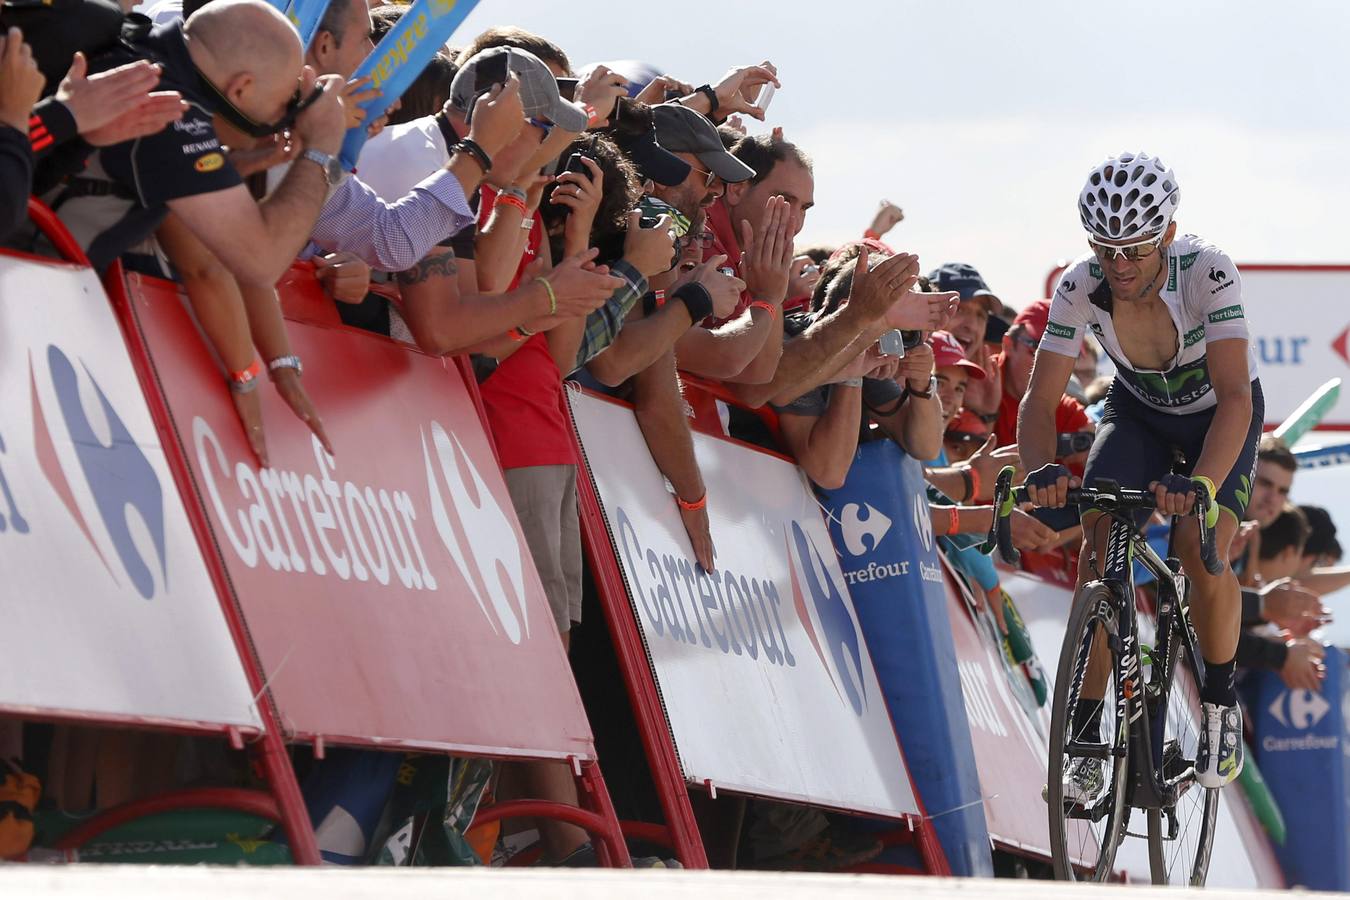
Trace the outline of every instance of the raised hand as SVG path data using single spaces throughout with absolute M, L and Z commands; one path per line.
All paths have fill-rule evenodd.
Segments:
M 346 82 L 343 86 L 341 92 L 342 103 L 346 117 L 346 125 L 347 129 L 355 128 L 365 123 L 373 110 L 363 109 L 361 105 L 374 98 L 379 96 L 380 90 L 370 86 L 372 79 L 367 76 L 359 79 L 353 79 Z
M 1058 533 L 1038 520 L 1033 516 L 1019 509 L 1014 509 L 1010 518 L 1012 540 L 1016 549 L 1037 552 L 1044 552 L 1054 548 L 1058 540 Z
M 904 214 L 901 208 L 887 200 L 882 200 L 868 230 L 879 237 L 885 234 L 904 219 Z
M 886 312 L 886 321 L 891 327 L 906 330 L 936 331 L 942 328 L 954 313 L 959 303 L 959 294 L 952 292 L 935 293 L 925 292 L 916 292 L 911 289 L 905 292 Z
M 576 246 L 583 247 L 587 245 L 593 224 L 603 198 L 603 172 L 595 161 L 583 155 L 581 159 L 588 172 L 565 172 L 554 178 L 555 186 L 550 196 L 550 202 L 569 210 L 564 228 L 566 238 Z
M 567 258 L 552 269 L 546 276 L 557 300 L 557 309 L 554 315 L 561 317 L 585 316 L 601 306 L 625 283 L 622 279 L 609 275 L 607 267 L 594 265 L 594 260 L 599 252 L 597 248 L 590 248 L 584 252 Z
M 849 306 L 860 310 L 869 321 L 874 321 L 884 316 L 898 297 L 907 292 L 916 284 L 919 276 L 919 264 L 917 255 L 906 253 L 899 253 L 884 259 L 874 267 L 870 266 L 872 250 L 863 245 L 856 261 L 849 299 Z M 888 322 L 893 327 L 901 327 L 913 330 L 915 326 L 908 325 L 900 326 Z
M 680 96 L 686 96 L 694 92 L 694 87 L 691 85 L 671 76 L 660 75 L 651 80 L 634 99 L 639 102 L 649 105 L 657 105 L 665 102 L 667 91 L 673 90 L 678 91 Z
M 303 110 L 297 118 L 292 131 L 303 143 L 304 147 L 311 148 L 334 156 L 338 153 L 344 135 L 348 127 L 348 115 L 343 103 L 344 82 L 341 76 L 333 74 L 317 77 L 312 85 L 324 87 L 324 94 Z M 306 76 L 303 80 L 308 82 L 308 73 L 313 71 L 306 67 Z
M 996 438 L 992 433 L 980 448 L 966 461 L 966 465 L 976 473 L 978 484 L 978 490 L 971 502 L 987 502 L 992 500 L 994 484 L 999 472 L 1007 465 L 1014 465 L 1014 483 L 1022 481 L 1025 474 L 1015 445 L 994 449 Z
M 619 97 L 626 96 L 629 83 L 627 79 L 603 65 L 597 65 L 591 71 L 586 79 L 578 84 L 574 97 L 576 103 L 593 107 L 599 117 L 591 127 L 605 127 L 609 125 Z
M 1325 672 L 1324 662 L 1325 650 L 1322 645 L 1305 637 L 1288 642 L 1286 661 L 1280 671 L 1280 676 L 1289 689 L 1320 692 Z
M 24 41 L 20 29 L 10 27 L 0 50 L 0 122 L 27 134 L 28 122 L 33 106 L 40 97 L 45 81 L 34 60 L 30 46 Z
M 718 101 L 717 115 L 723 117 L 733 114 L 743 114 L 762 121 L 765 113 L 754 103 L 762 86 L 771 83 L 777 88 L 781 87 L 775 66 L 768 60 L 758 65 L 743 66 L 730 69 L 714 88 Z
M 741 237 L 743 250 L 740 270 L 753 299 L 779 304 L 785 301 L 793 256 L 793 237 L 791 233 L 791 212 L 789 203 L 780 196 L 771 196 L 766 202 L 758 234 L 748 221 L 742 222 Z
M 910 387 L 922 391 L 926 391 L 934 370 L 935 360 L 931 346 L 926 343 L 921 343 L 917 346 L 906 350 L 904 357 L 898 359 L 897 382 L 903 377 Z
M 663 213 L 652 228 L 640 228 L 641 213 L 634 209 L 628 215 L 623 258 L 647 277 L 667 271 L 672 267 L 674 255 L 674 238 L 673 221 L 669 215 Z
M 107 146 L 158 132 L 180 118 L 188 107 L 179 94 L 173 91 L 151 92 L 161 79 L 162 67 L 143 59 L 87 78 L 87 63 L 83 53 L 75 53 L 69 70 L 56 91 L 55 98 L 70 111 L 82 136 L 93 146 Z

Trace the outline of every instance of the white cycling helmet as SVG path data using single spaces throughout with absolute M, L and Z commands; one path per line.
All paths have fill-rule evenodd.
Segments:
M 1142 240 L 1161 233 L 1171 221 L 1179 204 L 1179 188 L 1175 174 L 1158 159 L 1143 153 L 1126 153 L 1105 160 L 1091 172 L 1080 195 L 1079 208 L 1082 224 L 1090 234 L 1100 239 L 1115 242 L 1138 238 Z

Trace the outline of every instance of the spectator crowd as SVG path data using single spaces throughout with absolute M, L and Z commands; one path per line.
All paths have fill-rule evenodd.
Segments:
M 24 200 L 32 194 L 53 208 L 99 270 L 112 264 L 179 282 L 220 366 L 251 448 L 267 464 L 259 393 L 273 389 L 329 450 L 334 451 L 287 336 L 275 285 L 297 260 L 308 261 L 345 323 L 412 344 L 429 355 L 470 355 L 511 496 L 565 645 L 582 616 L 583 573 L 574 447 L 561 402 L 566 379 L 628 399 L 702 567 L 715 567 L 708 496 L 695 455 L 685 382 L 718 381 L 751 415 L 732 415 L 728 433 L 787 451 L 821 490 L 843 485 L 861 442 L 889 439 L 926 466 L 932 525 L 975 605 L 992 616 L 1011 656 L 1026 663 L 1028 641 L 991 560 L 973 547 L 991 528 L 993 481 L 1003 465 L 1017 466 L 1016 415 L 1048 317 L 1049 301 L 1023 297 L 1015 310 L 968 263 L 920 259 L 885 242 L 905 214 L 885 201 L 856 242 L 803 249 L 798 240 L 816 200 L 811 156 L 779 130 L 750 135 L 745 122 L 764 119 L 779 73 L 770 61 L 732 65 L 725 73 L 657 72 L 627 63 L 576 63 L 546 36 L 500 26 L 438 53 L 396 105 L 368 114 L 360 106 L 376 95 L 354 72 L 407 7 L 332 0 L 308 48 L 285 17 L 261 0 L 162 0 L 131 11 L 106 0 L 5 6 L 0 66 L 0 230 L 8 246 L 41 253 L 44 239 L 28 225 Z M 1287 447 L 1270 438 L 1262 447 L 1243 540 L 1244 666 L 1275 669 L 1291 687 L 1317 688 L 1322 648 L 1307 635 L 1329 617 L 1318 596 L 1350 582 L 1326 511 L 1286 502 L 1296 465 Z M 835 868 L 863 862 L 881 849 L 821 816 L 767 806 L 753 810 L 745 862 L 766 867 Z M 1059 459 L 1081 476 L 1108 376 L 1098 378 L 1099 350 L 1089 339 L 1056 413 Z M 1029 570 L 1072 585 L 1081 533 L 1074 515 L 1017 509 L 1012 534 Z M 523 794 L 576 803 L 575 785 L 565 764 L 535 763 L 514 773 Z M 540 828 L 546 861 L 585 866 L 595 855 L 581 829 L 555 821 Z M 337 161 L 345 133 L 358 127 L 370 135 L 353 173 Z

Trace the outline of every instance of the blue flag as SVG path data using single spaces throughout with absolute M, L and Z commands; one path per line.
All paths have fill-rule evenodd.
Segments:
M 399 98 L 447 41 L 458 26 L 477 4 L 477 0 L 416 0 L 355 72 L 353 78 L 371 77 L 371 87 L 379 91 L 378 95 L 362 104 L 362 109 L 382 111 Z M 367 138 L 366 124 L 348 130 L 339 156 L 345 170 L 354 170 L 357 158 Z
M 299 33 L 303 49 L 308 50 L 318 30 L 320 24 L 331 0 L 287 0 L 283 12 L 296 28 Z

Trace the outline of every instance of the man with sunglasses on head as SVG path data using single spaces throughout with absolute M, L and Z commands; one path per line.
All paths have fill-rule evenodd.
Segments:
M 1233 681 L 1241 612 L 1239 585 L 1226 559 L 1249 498 L 1264 407 L 1241 297 L 1241 278 L 1227 254 L 1194 235 L 1178 236 L 1173 218 L 1180 198 L 1176 175 L 1157 158 L 1126 152 L 1093 168 L 1079 197 L 1079 211 L 1091 250 L 1062 273 L 1019 414 L 1017 436 L 1031 498 L 1038 506 L 1063 507 L 1068 489 L 1079 483 L 1056 458 L 1055 408 L 1066 386 L 1089 329 L 1117 368 L 1083 479 L 1110 478 L 1125 488 L 1151 490 L 1163 515 L 1183 516 L 1192 510 L 1200 483 L 1215 501 L 1210 518 L 1223 571 L 1210 576 L 1200 560 L 1198 522 L 1191 517 L 1176 519 L 1172 542 L 1192 583 L 1192 612 L 1206 668 L 1195 778 L 1205 788 L 1219 788 L 1235 779 L 1243 768 L 1242 723 Z M 1077 802 L 1092 802 L 1105 782 L 1103 760 L 1077 758 L 1066 773 L 1066 793 Z M 1079 586 L 1097 577 L 1094 562 L 1104 553 L 1108 520 L 1093 511 L 1083 515 L 1085 542 L 1079 569 Z M 1090 741 L 1099 733 L 1103 683 L 1087 684 L 1072 728 Z M 1177 451 L 1186 459 L 1175 474 L 1171 466 Z

